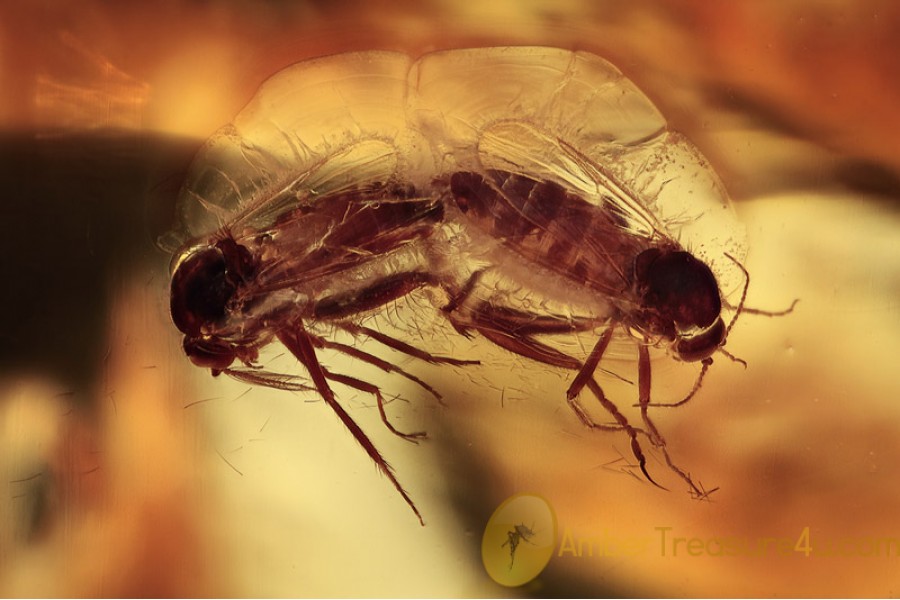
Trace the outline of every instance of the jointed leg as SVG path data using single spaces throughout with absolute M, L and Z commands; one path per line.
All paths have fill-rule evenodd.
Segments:
M 334 342 L 312 334 L 307 334 L 315 347 L 330 348 L 372 365 L 385 372 L 398 374 L 415 383 L 433 395 L 441 403 L 443 397 L 431 386 L 416 376 L 391 363 L 362 350 L 338 342 Z M 426 436 L 425 432 L 418 432 L 410 434 L 403 433 L 394 428 L 388 419 L 384 407 L 384 400 L 378 387 L 363 381 L 357 378 L 341 375 L 326 371 L 327 378 L 344 383 L 359 390 L 375 395 L 383 422 L 390 431 L 403 438 L 411 441 Z M 408 346 L 404 343 L 364 327 L 351 324 L 342 324 L 341 327 L 351 332 L 370 332 L 397 345 Z M 455 359 L 445 359 L 441 357 L 435 357 L 409 346 L 412 350 L 428 357 L 431 362 L 452 362 L 452 364 L 469 364 L 469 361 L 459 361 Z
M 337 401 L 326 380 L 326 374 L 317 359 L 312 339 L 303 326 L 302 322 L 298 321 L 295 328 L 280 330 L 277 334 L 278 338 L 307 369 L 317 390 L 324 400 L 332 409 L 374 462 L 379 470 L 388 478 L 419 519 L 420 523 L 424 526 L 424 521 L 416 506 L 396 478 L 390 466 L 382 456 L 368 437 Z
M 631 449 L 648 481 L 660 487 L 650 476 L 646 468 L 646 460 L 637 437 L 640 433 L 647 436 L 653 441 L 652 435 L 631 425 L 615 404 L 608 400 L 593 375 L 579 360 L 536 340 L 531 336 L 541 333 L 540 323 L 549 324 L 548 333 L 559 333 L 559 318 L 548 322 L 547 317 L 535 316 L 505 308 L 498 309 L 487 303 L 481 303 L 465 314 L 454 313 L 448 316 L 460 327 L 474 329 L 496 344 L 525 357 L 545 364 L 580 371 L 567 394 L 567 402 L 585 426 L 593 430 L 612 431 L 625 431 L 631 439 Z M 607 412 L 615 419 L 616 425 L 596 424 L 577 401 L 578 391 L 585 386 L 588 388 Z M 601 337 L 588 361 L 596 366 L 612 339 L 612 330 L 608 329 Z M 585 324 L 577 322 L 569 325 L 569 332 L 588 329 Z M 527 334 L 515 326 L 520 322 L 528 325 Z
M 646 460 L 637 437 L 637 430 L 630 426 L 625 417 L 612 402 L 608 400 L 593 375 L 612 338 L 613 328 L 608 328 L 601 336 L 588 358 L 584 363 L 567 391 L 567 397 L 570 403 L 581 391 L 586 384 L 601 404 L 617 421 L 622 428 L 626 430 L 631 438 L 631 446 L 633 454 L 638 460 L 639 466 L 646 479 L 658 487 L 662 487 L 652 479 L 646 468 Z M 652 432 L 648 436 L 653 441 Z
M 287 391 L 317 391 L 316 387 L 296 381 L 297 377 L 268 372 L 226 369 L 223 372 L 241 381 Z M 400 374 L 417 383 L 430 392 L 440 401 L 441 397 L 433 388 L 418 378 L 387 362 L 355 348 L 327 340 L 306 332 L 314 347 L 333 348 L 371 364 L 387 372 Z M 391 432 L 406 440 L 415 442 L 418 438 L 425 437 L 425 432 L 418 432 L 407 434 L 399 431 L 389 422 L 384 407 L 385 401 L 378 387 L 357 378 L 335 373 L 323 367 L 322 369 L 327 379 L 340 383 L 375 396 L 382 421 Z
M 334 325 L 339 328 L 355 336 L 362 335 L 371 338 L 392 349 L 432 364 L 447 364 L 461 366 L 476 364 L 480 364 L 479 360 L 464 360 L 434 355 L 424 351 L 404 342 L 367 327 L 348 322 L 339 322 Z
M 648 347 L 643 344 L 638 344 L 639 356 L 638 375 L 639 385 L 639 403 L 641 416 L 646 428 L 650 435 L 651 442 L 660 449 L 669 468 L 683 479 L 690 487 L 693 495 L 699 498 L 706 498 L 712 491 L 704 491 L 694 483 L 690 475 L 674 464 L 666 449 L 666 442 L 649 416 L 648 409 L 650 405 L 651 383 L 651 366 Z
M 323 371 L 328 379 L 348 386 L 363 392 L 369 393 L 375 396 L 380 415 L 383 422 L 390 431 L 396 435 L 411 442 L 416 443 L 418 438 L 422 438 L 426 436 L 426 432 L 416 432 L 409 434 L 401 432 L 395 428 L 388 420 L 384 407 L 384 399 L 379 388 L 373 384 L 366 382 L 354 377 L 335 373 L 323 368 Z
M 588 380 L 593 377 L 595 371 L 612 338 L 612 328 L 608 328 L 600 338 L 586 361 L 581 367 L 578 373 L 567 391 L 567 398 L 572 398 L 578 396 Z
M 639 404 L 645 429 L 640 429 L 632 426 L 614 403 L 609 400 L 593 376 L 612 338 L 613 331 L 610 327 L 603 333 L 586 361 L 582 363 L 577 359 L 535 340 L 532 336 L 543 333 L 542 326 L 546 326 L 548 333 L 558 333 L 560 329 L 560 320 L 499 307 L 483 302 L 463 312 L 456 312 L 449 315 L 458 328 L 474 329 L 496 344 L 522 356 L 547 364 L 579 371 L 567 392 L 567 399 L 574 412 L 589 429 L 625 431 L 631 439 L 631 448 L 641 470 L 648 481 L 659 487 L 646 470 L 646 460 L 638 438 L 639 434 L 646 435 L 654 445 L 660 449 L 668 466 L 686 482 L 697 497 L 705 497 L 710 493 L 699 488 L 685 472 L 674 464 L 665 447 L 665 441 L 648 414 L 650 404 L 651 368 L 648 349 L 644 345 L 639 345 Z M 595 423 L 577 401 L 578 394 L 584 387 L 588 388 L 602 406 L 616 420 L 616 425 L 602 425 Z M 569 326 L 570 331 L 587 330 L 588 325 L 576 322 Z M 692 393 L 683 402 L 691 399 Z
M 415 383 L 427 391 L 440 402 L 442 398 L 441 394 L 431 386 L 416 376 L 393 364 L 364 351 L 345 344 L 322 339 L 322 347 L 334 349 L 340 352 L 372 365 L 381 370 L 387 373 L 395 373 Z
M 297 377 L 258 370 L 234 369 L 229 368 L 222 371 L 222 372 L 240 381 L 286 391 L 315 391 L 316 387 L 296 381 Z

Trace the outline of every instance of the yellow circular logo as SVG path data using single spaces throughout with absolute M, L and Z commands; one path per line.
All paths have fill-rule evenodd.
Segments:
M 506 500 L 496 509 L 486 525 L 482 542 L 482 557 L 485 568 L 492 579 L 502 585 L 511 587 L 523 585 L 538 576 L 547 565 L 555 550 L 557 538 L 557 526 L 556 515 L 547 501 L 542 497 L 531 494 L 518 494 Z

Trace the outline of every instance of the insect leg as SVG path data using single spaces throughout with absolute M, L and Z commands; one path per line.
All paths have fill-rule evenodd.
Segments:
M 314 386 L 297 382 L 295 377 L 287 375 L 265 372 L 248 371 L 236 369 L 226 369 L 222 372 L 241 381 L 287 391 L 317 391 Z M 383 422 L 391 432 L 404 439 L 413 441 L 417 438 L 426 436 L 425 432 L 417 432 L 410 435 L 396 430 L 388 420 L 384 407 L 385 402 L 379 388 L 373 385 L 356 378 L 331 372 L 323 367 L 326 378 L 370 394 L 376 397 L 380 414 Z M 436 396 L 440 401 L 440 395 L 424 382 L 414 376 L 396 368 L 392 370 L 384 369 L 389 372 L 398 372 L 416 382 Z M 310 338 L 316 340 L 315 347 L 331 347 L 344 345 L 321 340 L 310 334 Z M 366 355 L 366 353 L 350 348 L 361 354 Z M 376 361 L 380 359 L 370 357 Z
M 663 407 L 674 408 L 684 405 L 694 397 L 701 387 L 702 383 L 709 368 L 712 364 L 712 360 L 708 358 L 703 360 L 701 370 L 691 390 L 685 398 L 677 402 L 671 403 L 657 403 L 649 402 L 645 405 L 648 407 Z M 641 406 L 638 404 L 634 406 Z
M 531 335 L 578 331 L 587 329 L 589 325 L 570 322 L 542 315 L 537 315 L 494 305 L 487 302 L 482 302 L 474 307 L 449 313 L 448 317 L 456 329 L 473 329 L 481 333 L 484 337 L 501 347 L 521 356 L 546 364 L 572 370 L 580 370 L 582 365 L 577 359 L 534 339 Z M 593 429 L 615 431 L 622 430 L 622 426 L 601 425 L 593 421 L 577 399 L 577 395 L 567 396 L 568 404 L 586 427 Z
M 385 402 L 380 390 L 377 386 L 354 377 L 335 373 L 323 368 L 325 375 L 329 379 L 375 396 L 382 421 L 391 432 L 406 440 L 417 444 L 417 439 L 427 436 L 425 432 L 404 433 L 396 429 L 388 420 L 384 407 Z
M 657 446 L 664 447 L 665 441 L 651 420 L 647 411 L 650 401 L 651 385 L 652 381 L 651 378 L 652 374 L 648 347 L 643 344 L 638 344 L 638 352 L 639 358 L 638 371 L 639 403 L 642 419 L 651 435 L 650 436 L 651 441 Z
M 597 368 L 602 357 L 611 340 L 612 332 L 612 328 L 609 328 L 600 338 L 586 361 L 581 368 L 567 391 L 567 397 L 571 398 L 580 394 L 588 379 L 592 377 Z
M 543 363 L 568 369 L 579 369 L 582 365 L 578 360 L 532 338 L 532 334 L 540 333 L 539 328 L 533 325 L 528 332 L 523 332 L 518 325 L 523 321 L 533 324 L 543 317 L 526 313 L 515 312 L 501 307 L 496 307 L 486 302 L 482 302 L 472 309 L 454 312 L 447 315 L 454 327 L 476 330 L 493 343 L 514 353 Z
M 631 446 L 632 452 L 638 461 L 641 470 L 648 481 L 661 488 L 666 489 L 653 480 L 646 468 L 646 460 L 637 437 L 638 430 L 632 427 L 625 416 L 619 411 L 617 406 L 606 398 L 605 394 L 592 375 L 596 369 L 612 338 L 613 328 L 608 328 L 601 336 L 587 360 L 581 367 L 575 379 L 567 392 L 567 397 L 570 402 L 578 395 L 586 384 L 601 404 L 616 420 L 619 424 L 631 437 Z M 648 437 L 653 441 L 652 430 Z
M 614 429 L 626 431 L 631 439 L 631 449 L 645 478 L 657 487 L 665 490 L 668 489 L 657 483 L 649 474 L 646 467 L 646 458 L 642 450 L 640 443 L 637 438 L 637 433 L 642 433 L 653 441 L 652 435 L 640 429 L 634 427 L 629 423 L 627 419 L 618 409 L 615 404 L 606 398 L 605 394 L 600 386 L 592 376 L 587 382 L 587 386 L 605 409 L 614 417 L 620 426 Z
M 222 372 L 241 381 L 287 391 L 317 391 L 316 387 L 297 382 L 293 376 L 264 372 L 259 373 L 235 369 L 226 369 Z M 384 407 L 385 403 L 379 389 L 374 385 L 355 378 L 331 372 L 323 367 L 326 378 L 370 394 L 376 397 L 380 414 L 383 422 L 391 432 L 412 442 L 417 438 L 426 436 L 424 432 L 419 432 L 408 434 L 396 430 L 388 420 Z M 417 382 L 432 393 L 440 400 L 439 394 L 425 383 L 411 375 L 401 371 L 405 375 Z M 330 347 L 333 343 L 327 342 L 323 346 Z
M 228 368 L 223 370 L 222 372 L 240 381 L 286 391 L 315 391 L 316 387 L 298 382 L 297 377 L 264 371 L 237 369 Z
M 651 366 L 648 346 L 639 343 L 638 347 L 639 357 L 638 373 L 639 403 L 641 416 L 652 443 L 660 449 L 669 468 L 683 479 L 689 486 L 693 494 L 700 499 L 706 497 L 715 490 L 704 491 L 694 483 L 690 475 L 674 464 L 668 453 L 665 440 L 649 417 L 648 410 L 650 404 L 651 382 Z
M 401 341 L 370 328 L 352 323 L 346 322 L 336 322 L 334 326 L 355 336 L 362 335 L 371 338 L 392 349 L 432 364 L 448 364 L 458 366 L 480 364 L 479 360 L 464 360 L 434 355 Z
M 395 488 L 415 513 L 420 522 L 424 527 L 424 521 L 420 513 L 412 500 L 396 478 L 390 466 L 382 456 L 368 437 L 345 410 L 337 401 L 327 382 L 325 372 L 316 356 L 313 341 L 303 326 L 302 322 L 298 320 L 295 328 L 283 328 L 277 332 L 278 339 L 307 369 L 317 390 L 324 400 L 332 409 L 374 462 L 376 466 L 391 482 Z
M 420 386 L 442 403 L 442 398 L 441 394 L 426 382 L 398 366 L 377 357 L 369 353 L 345 344 L 322 339 L 323 347 L 334 349 L 340 352 L 372 365 L 381 370 L 387 373 L 396 373 Z
M 646 468 L 646 460 L 637 437 L 641 433 L 654 441 L 651 434 L 631 425 L 614 403 L 609 400 L 593 376 L 593 372 L 584 370 L 583 365 L 579 360 L 532 338 L 540 332 L 538 323 L 546 317 L 493 306 L 485 301 L 464 314 L 454 313 L 448 316 L 462 327 L 474 329 L 496 344 L 519 355 L 546 364 L 587 373 L 584 383 L 603 407 L 615 420 L 618 425 L 608 425 L 595 423 L 577 400 L 577 394 L 567 394 L 567 402 L 584 425 L 592 430 L 611 431 L 625 431 L 631 439 L 631 449 L 646 479 L 658 487 L 662 487 L 653 480 Z M 598 362 L 612 338 L 612 329 L 606 329 L 592 354 L 596 354 Z M 555 319 L 549 325 L 547 333 L 558 333 L 559 321 Z M 528 334 L 524 334 L 514 325 L 525 320 L 528 324 Z M 571 330 L 582 330 L 588 328 L 582 324 L 574 323 Z

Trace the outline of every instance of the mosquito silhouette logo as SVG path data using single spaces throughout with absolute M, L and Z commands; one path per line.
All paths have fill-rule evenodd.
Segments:
M 488 574 L 495 582 L 508 587 L 521 586 L 538 577 L 548 564 L 555 552 L 557 541 L 557 522 L 555 512 L 546 499 L 538 495 L 530 493 L 521 493 L 508 498 L 497 508 L 485 525 L 482 541 L 482 560 Z M 521 544 L 528 544 L 524 550 Z
M 509 569 L 512 570 L 515 559 L 515 554 L 520 543 L 524 541 L 528 543 L 532 543 L 530 540 L 535 534 L 532 528 L 527 527 L 523 523 L 515 526 L 507 532 L 507 541 L 501 544 L 501 548 L 508 545 L 510 549 L 510 560 Z

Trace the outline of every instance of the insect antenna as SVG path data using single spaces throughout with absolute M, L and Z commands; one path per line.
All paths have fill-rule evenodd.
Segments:
M 745 279 L 745 283 L 743 287 L 741 298 L 736 308 L 735 314 L 726 328 L 725 334 L 723 340 L 726 340 L 732 328 L 735 324 L 738 318 L 744 309 L 744 305 L 747 295 L 750 281 L 750 277 L 749 273 L 743 265 L 735 258 L 726 252 L 725 256 L 737 265 L 744 275 Z
M 725 256 L 735 263 L 745 276 L 745 282 L 740 300 L 736 308 L 735 314 L 731 321 L 726 328 L 723 345 L 739 316 L 743 313 L 771 317 L 784 316 L 792 312 L 800 299 L 795 299 L 788 308 L 780 311 L 768 311 L 744 306 L 747 295 L 750 279 L 749 273 L 743 265 L 735 258 L 726 252 Z M 733 355 L 721 346 L 716 350 L 733 361 L 741 364 L 746 368 L 747 362 Z M 728 303 L 724 304 L 730 308 L 732 308 Z
M 790 306 L 786 309 L 779 311 L 769 311 L 748 307 L 743 307 L 743 312 L 747 314 L 751 314 L 763 316 L 774 317 L 784 316 L 792 313 L 795 307 L 800 300 L 798 299 L 794 299 Z
M 786 316 L 792 312 L 801 299 L 794 299 L 788 308 L 778 311 L 771 311 L 744 306 L 750 279 L 749 273 L 739 261 L 729 254 L 725 252 L 725 256 L 734 262 L 741 270 L 745 277 L 745 284 L 741 299 L 737 307 L 733 306 L 726 301 L 722 301 L 724 305 L 729 308 L 736 309 L 736 314 L 726 330 L 726 337 L 737 318 L 742 313 L 772 317 Z

